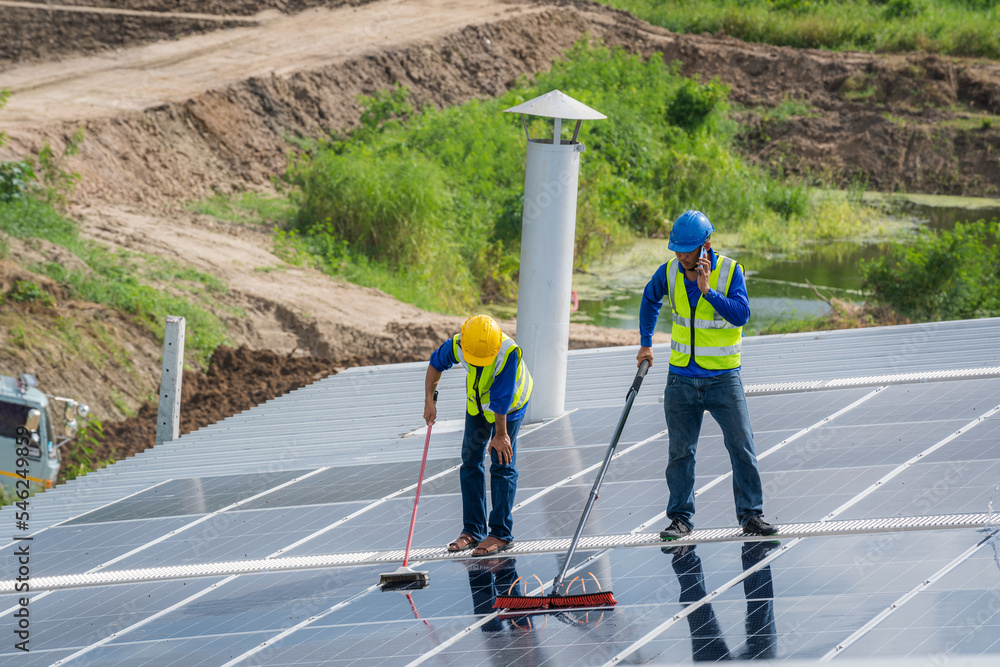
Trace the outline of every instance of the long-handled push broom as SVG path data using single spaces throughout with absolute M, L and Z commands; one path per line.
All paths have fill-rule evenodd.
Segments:
M 626 398 L 626 403 L 592 489 L 566 556 L 562 570 L 553 581 L 553 587 L 549 595 L 535 596 L 516 596 L 510 591 L 506 594 L 497 594 L 492 608 L 511 610 L 544 610 L 552 608 L 608 607 L 618 604 L 611 591 L 568 595 L 565 590 L 561 590 L 582 533 L 616 447 L 632 405 L 650 365 L 649 360 L 643 360 L 640 365 Z
M 402 566 L 392 572 L 380 574 L 380 585 L 382 591 L 394 591 L 422 589 L 429 585 L 429 572 L 416 570 L 409 567 L 409 555 L 413 537 L 418 505 L 428 454 L 432 425 L 428 423 L 421 464 L 417 485 L 406 547 Z M 433 397 L 435 406 L 439 392 L 435 391 Z

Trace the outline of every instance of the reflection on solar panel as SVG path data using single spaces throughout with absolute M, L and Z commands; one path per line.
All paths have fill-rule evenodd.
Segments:
M 729 459 L 714 421 L 706 420 L 698 452 L 697 533 L 686 543 L 660 544 L 655 533 L 664 526 L 666 435 L 660 396 L 667 368 L 654 365 L 635 404 L 570 572 L 579 591 L 613 587 L 618 607 L 530 616 L 491 609 L 496 592 L 536 594 L 556 574 L 620 412 L 634 369 L 634 348 L 571 352 L 565 416 L 523 428 L 517 461 L 521 473 L 515 512 L 516 550 L 501 558 L 455 557 L 441 548 L 460 531 L 460 431 L 434 433 L 412 554 L 431 575 L 427 590 L 382 594 L 376 584 L 385 563 L 402 557 L 422 443 L 412 432 L 420 426 L 424 364 L 352 369 L 31 499 L 30 653 L 15 649 L 17 551 L 26 541 L 2 543 L 0 594 L 7 640 L 0 653 L 5 665 L 107 665 L 548 664 L 668 663 L 740 659 L 831 661 L 844 664 L 910 657 L 915 666 L 1000 663 L 1000 550 L 996 515 L 1000 493 L 1000 319 L 927 325 L 746 339 L 743 372 L 765 490 L 765 514 L 784 528 L 775 540 L 742 540 L 736 535 Z M 442 418 L 459 418 L 464 408 L 462 376 L 445 373 L 438 407 Z M 0 510 L 0 525 L 15 533 L 14 507 Z

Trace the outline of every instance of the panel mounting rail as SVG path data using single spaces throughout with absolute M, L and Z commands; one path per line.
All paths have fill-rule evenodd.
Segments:
M 33 591 L 145 582 L 177 580 L 201 577 L 293 571 L 345 566 L 375 565 L 403 560 L 403 550 L 392 550 L 246 560 L 109 571 L 32 578 L 31 587 Z M 715 542 L 751 541 L 900 532 L 905 531 L 996 527 L 1000 522 L 1000 516 L 994 513 L 974 513 L 913 517 L 901 517 L 787 524 L 781 526 L 778 534 L 764 538 L 743 535 L 741 528 L 720 528 L 695 530 L 688 539 L 672 541 L 666 544 L 677 546 Z M 585 550 L 664 545 L 657 532 L 586 536 L 581 539 L 580 548 Z M 560 552 L 568 550 L 570 538 L 522 541 L 502 555 L 507 556 Z M 467 553 L 454 554 L 441 547 L 410 550 L 411 561 L 432 561 L 470 558 Z M 16 580 L 0 581 L 0 593 L 14 592 Z

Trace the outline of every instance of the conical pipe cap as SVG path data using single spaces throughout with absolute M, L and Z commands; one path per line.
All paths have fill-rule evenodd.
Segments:
M 506 109 L 505 112 L 545 117 L 574 120 L 595 120 L 606 119 L 605 115 L 565 94 L 557 89 L 543 95 L 513 107 Z

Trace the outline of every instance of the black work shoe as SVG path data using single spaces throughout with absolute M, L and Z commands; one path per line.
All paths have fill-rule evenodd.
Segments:
M 692 532 L 692 528 L 683 521 L 679 519 L 674 519 L 668 527 L 659 533 L 662 540 L 667 541 L 679 539 L 682 539 L 689 536 Z
M 781 541 L 776 540 L 757 540 L 744 542 L 741 555 L 745 570 L 766 558 L 770 553 L 781 546 Z
M 673 555 L 678 559 L 682 558 L 695 549 L 695 544 L 690 544 L 688 545 L 683 545 L 663 547 L 661 548 L 661 552 L 665 554 Z
M 745 521 L 742 526 L 744 534 L 766 536 L 774 535 L 778 532 L 778 528 L 764 521 L 761 515 L 753 515 Z

